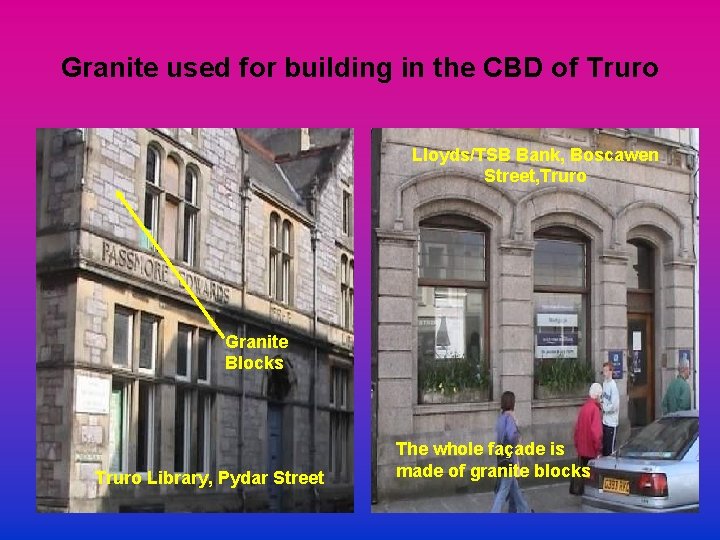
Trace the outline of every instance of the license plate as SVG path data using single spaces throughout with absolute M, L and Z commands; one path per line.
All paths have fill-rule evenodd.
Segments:
M 620 494 L 629 495 L 630 491 L 630 484 L 629 480 L 624 480 L 607 477 L 603 478 L 603 490 L 610 493 L 615 493 Z

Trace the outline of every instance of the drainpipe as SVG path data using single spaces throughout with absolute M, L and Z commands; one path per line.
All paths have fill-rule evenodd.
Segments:
M 693 279 L 693 317 L 694 321 L 693 336 L 693 352 L 694 358 L 692 359 L 693 375 L 693 408 L 698 409 L 699 372 L 698 367 L 698 330 L 699 318 L 697 312 L 697 298 L 699 282 L 698 281 L 699 245 L 697 233 L 698 223 L 698 209 L 699 201 L 697 192 L 699 180 L 699 156 L 696 154 L 693 161 L 693 171 L 691 175 L 690 198 L 692 212 L 692 231 L 693 253 L 696 263 Z M 690 142 L 692 148 L 697 151 L 698 145 L 693 136 Z
M 317 310 L 317 252 L 318 234 L 317 223 L 318 193 L 316 184 L 313 188 L 311 203 L 311 212 L 314 218 L 311 234 L 311 245 L 313 260 L 312 266 L 313 270 L 313 326 L 312 330 L 313 344 L 313 361 L 311 382 L 312 386 L 311 391 L 312 406 L 311 423 L 310 460 L 313 472 L 316 468 L 316 427 L 317 405 L 317 379 L 319 370 L 318 361 L 317 328 L 318 321 Z M 318 511 L 319 493 L 317 489 L 312 488 L 312 512 Z
M 241 205 L 241 273 L 240 279 L 241 283 L 241 316 L 245 316 L 246 291 L 247 287 L 246 278 L 246 261 L 247 227 L 251 187 L 251 181 L 247 174 L 248 162 L 248 156 L 247 152 L 243 151 L 242 158 L 242 180 L 240 189 Z M 243 471 L 244 431 L 245 388 L 245 369 L 240 370 L 240 393 L 238 443 L 238 469 Z M 246 512 L 246 494 L 245 487 L 242 486 L 240 492 L 243 512 Z M 243 339 L 247 337 L 247 324 L 243 321 L 241 326 Z M 243 340 L 243 346 L 241 349 L 243 359 L 245 355 L 244 350 L 244 344 L 245 340 Z
M 312 375 L 312 398 L 311 433 L 310 460 L 313 472 L 316 468 L 316 427 L 317 405 L 317 388 L 318 366 L 317 325 L 317 247 L 318 233 L 316 225 L 313 225 L 311 233 L 311 246 L 313 257 L 313 347 L 314 353 Z M 312 506 L 312 511 L 317 511 L 318 493 L 316 489 L 313 489 Z

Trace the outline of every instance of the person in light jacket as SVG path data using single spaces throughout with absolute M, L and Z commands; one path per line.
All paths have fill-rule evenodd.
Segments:
M 619 393 L 615 380 L 613 380 L 613 364 L 607 361 L 603 366 L 602 401 L 603 446 L 602 455 L 605 456 L 611 455 L 615 451 L 616 434 L 619 421 L 619 408 L 620 404 Z

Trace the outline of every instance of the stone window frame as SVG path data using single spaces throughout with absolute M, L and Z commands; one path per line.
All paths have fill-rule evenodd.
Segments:
M 179 381 L 190 382 L 194 371 L 193 368 L 195 353 L 194 347 L 198 341 L 195 336 L 197 329 L 191 325 L 179 321 L 177 329 L 177 337 L 176 360 L 174 378 Z M 180 340 L 183 333 L 186 337 L 185 352 L 186 350 L 185 369 L 185 374 L 179 373 L 180 351 Z
M 650 242 L 641 238 L 631 238 L 627 240 L 628 249 L 631 245 L 637 254 L 638 249 L 643 249 L 649 251 L 649 271 L 648 276 L 650 287 L 645 288 L 631 287 L 630 286 L 626 277 L 626 287 L 629 292 L 647 294 L 654 294 L 656 283 L 655 267 L 656 259 L 656 247 Z M 631 267 L 631 264 L 634 259 L 634 255 L 630 253 L 630 257 L 628 261 L 628 272 Z
M 190 472 L 192 455 L 192 413 L 193 391 L 190 387 L 182 385 L 175 385 L 175 398 L 173 420 L 173 460 L 175 472 Z M 177 427 L 178 423 L 178 404 L 180 395 L 183 395 L 182 414 L 182 422 L 183 428 L 181 446 L 182 444 L 182 463 L 180 466 L 177 461 L 178 435 Z
M 199 217 L 200 209 L 198 199 L 198 191 L 200 183 L 200 172 L 198 166 L 192 163 L 185 165 L 185 179 L 184 188 L 182 191 L 181 201 L 182 224 L 180 225 L 182 230 L 182 255 L 181 260 L 189 266 L 196 266 L 197 244 Z M 190 218 L 191 229 L 190 234 L 193 238 L 189 238 L 188 223 L 188 218 Z M 188 195 L 188 180 L 191 179 L 191 185 L 190 192 Z
M 113 469 L 111 455 L 108 465 L 109 470 L 116 472 L 134 472 L 140 474 L 143 478 L 147 478 L 148 471 L 152 471 L 157 461 L 159 451 L 158 438 L 158 429 L 160 423 L 158 417 L 157 386 L 153 381 L 134 379 L 119 374 L 112 377 L 112 388 L 121 390 L 122 402 L 121 408 L 122 416 L 120 458 L 120 470 Z M 141 448 L 139 443 L 141 426 L 139 420 L 141 412 L 140 403 L 142 388 L 148 388 L 149 402 L 146 403 L 147 422 L 145 426 L 145 467 L 139 471 L 139 455 Z M 109 430 L 113 430 L 112 409 L 109 420 Z M 134 457 L 130 454 L 134 448 Z M 131 419 L 137 419 L 134 423 Z M 110 451 L 108 442 L 108 452 Z
M 215 407 L 216 392 L 211 389 L 212 381 L 212 357 L 214 332 L 210 329 L 178 321 L 178 339 L 181 330 L 187 331 L 192 345 L 188 348 L 190 358 L 188 363 L 186 376 L 175 374 L 175 399 L 173 421 L 173 458 L 176 472 L 211 472 L 200 470 L 198 461 L 200 457 L 198 444 L 200 435 L 200 416 L 199 407 L 203 399 L 209 399 L 209 413 L 204 416 L 206 422 L 205 429 L 209 435 L 204 441 L 206 454 L 203 458 L 203 469 L 207 464 L 213 470 L 215 463 L 214 453 L 215 448 L 214 433 Z M 177 467 L 176 456 L 177 437 L 175 431 L 177 424 L 177 409 L 178 397 L 182 393 L 183 399 L 182 469 Z M 207 356 L 206 378 L 202 379 L 199 374 L 200 347 L 202 342 L 202 338 L 206 338 Z
M 345 186 L 341 191 L 341 224 L 342 234 L 351 239 L 354 235 L 354 225 L 353 220 L 354 214 L 353 209 L 353 193 L 349 188 L 349 186 Z
M 113 312 L 113 337 L 112 335 L 113 350 L 111 356 L 111 363 L 113 368 L 127 372 L 132 372 L 133 368 L 133 361 L 134 355 L 133 346 L 135 342 L 134 335 L 134 326 L 136 310 L 117 304 L 115 304 Z M 120 313 L 128 317 L 127 328 L 128 337 L 127 338 L 127 355 L 125 363 L 117 363 L 115 356 L 115 349 L 114 345 L 115 341 L 115 330 L 116 322 L 115 320 Z
M 143 193 L 140 199 L 143 204 L 142 209 L 143 223 L 170 259 L 191 267 L 198 267 L 198 240 L 201 224 L 200 213 L 201 209 L 202 175 L 200 165 L 191 159 L 186 161 L 175 148 L 169 148 L 154 137 L 147 145 L 144 176 Z M 178 170 L 178 180 L 177 193 L 170 193 L 164 180 L 167 173 L 165 164 L 171 159 L 176 162 Z M 186 256 L 187 231 L 185 230 L 186 214 L 192 215 L 193 239 L 188 251 L 191 256 Z M 175 247 L 174 252 L 163 245 L 166 227 L 173 227 L 175 234 Z M 166 200 L 177 205 L 177 221 L 173 225 L 165 217 Z M 139 243 L 142 250 L 156 251 L 142 231 Z M 188 174 L 194 175 L 194 188 L 190 199 L 187 198 L 186 187 Z M 153 205 L 149 228 L 146 215 L 149 196 Z M 152 175 L 149 174 L 149 157 L 152 151 L 156 157 Z
M 294 223 L 277 212 L 272 210 L 269 219 L 268 254 L 268 296 L 275 301 L 289 306 L 293 306 L 294 252 Z
M 163 319 L 159 314 L 115 303 L 113 313 L 122 312 L 129 316 L 128 348 L 129 352 L 128 366 L 114 363 L 114 353 L 111 360 L 112 368 L 112 386 L 122 386 L 124 414 L 122 432 L 124 446 L 121 450 L 122 472 L 129 472 L 130 464 L 134 465 L 134 471 L 146 477 L 148 470 L 152 470 L 157 461 L 159 449 L 158 443 L 159 415 L 156 379 L 161 360 Z M 138 439 L 140 404 L 141 385 L 150 387 L 150 399 L 148 417 L 150 421 L 147 427 L 147 471 L 137 471 L 139 450 Z M 140 346 L 143 319 L 151 319 L 154 323 L 153 349 L 154 353 L 153 364 L 151 368 L 140 367 Z M 131 440 L 135 449 L 135 455 L 130 459 Z M 137 419 L 133 425 L 129 419 Z M 114 334 L 111 339 L 114 345 Z M 136 431 L 130 429 L 134 426 Z
M 121 399 L 121 411 L 122 417 L 120 431 L 121 440 L 119 442 L 120 446 L 119 451 L 120 463 L 120 467 L 117 469 L 113 467 L 112 458 L 112 453 L 110 453 L 108 464 L 108 470 L 112 472 L 129 472 L 129 434 L 131 403 L 131 391 L 132 383 L 126 379 L 113 376 L 111 382 L 111 402 L 110 413 L 108 419 L 108 452 L 110 452 L 110 437 L 113 430 L 113 417 L 112 396 L 117 388 L 120 393 Z
M 489 377 L 488 386 L 488 396 L 486 401 L 472 402 L 461 402 L 465 404 L 474 403 L 486 403 L 492 400 L 493 388 L 491 375 L 492 371 L 491 348 L 490 300 L 491 296 L 491 245 L 492 227 L 488 224 L 474 216 L 467 213 L 452 211 L 426 215 L 417 221 L 418 235 L 417 247 L 418 251 L 418 263 L 415 268 L 416 284 L 416 295 L 420 287 L 460 288 L 484 291 L 483 308 L 483 335 L 485 343 L 483 361 L 485 370 Z M 485 281 L 435 279 L 420 277 L 420 232 L 422 228 L 427 228 L 466 231 L 482 233 L 484 237 L 484 260 L 485 264 L 484 273 Z M 415 358 L 417 378 L 415 382 L 417 393 L 417 405 L 429 405 L 422 402 L 422 394 L 419 388 L 420 379 L 419 364 L 419 351 Z M 416 349 L 420 351 L 417 330 L 415 334 Z M 455 403 L 446 401 L 435 405 L 450 405 Z M 417 305 L 413 313 L 417 323 Z
M 207 385 L 211 384 L 212 370 L 212 344 L 213 334 L 211 331 L 200 328 L 198 331 L 198 338 L 197 340 L 198 344 L 197 365 L 196 374 L 197 372 L 196 381 L 197 383 Z M 202 356 L 201 348 L 203 339 L 206 340 L 205 350 L 206 364 L 205 368 L 206 374 L 204 378 L 201 378 L 200 373 L 200 360 Z
M 156 430 L 159 423 L 157 417 L 157 398 L 156 400 L 157 388 L 153 381 L 137 380 L 136 385 L 138 398 L 135 405 L 137 410 L 137 433 L 135 470 L 145 478 L 149 471 L 153 471 L 156 460 L 157 448 Z M 145 455 L 146 465 L 145 470 L 138 470 L 141 449 L 139 443 L 141 435 L 139 431 L 141 430 L 140 419 L 142 412 L 141 407 L 141 397 L 143 392 L 143 388 L 147 388 L 149 401 L 146 404 L 147 410 L 143 412 L 147 415 L 147 423 L 144 435 L 147 439 L 146 444 Z
M 533 241 L 538 239 L 564 241 L 582 244 L 584 249 L 585 269 L 583 279 L 584 283 L 583 287 L 571 286 L 536 285 L 535 281 L 534 264 L 532 277 L 533 295 L 533 304 L 535 304 L 535 298 L 537 293 L 577 294 L 584 298 L 585 320 L 585 328 L 584 345 L 586 362 L 588 366 L 592 367 L 592 357 L 591 353 L 592 339 L 592 327 L 591 323 L 592 301 L 592 238 L 584 231 L 565 224 L 549 224 L 535 230 L 533 234 Z M 535 347 L 537 331 L 537 322 L 535 316 L 535 312 L 533 308 L 533 381 L 535 380 Z M 537 385 L 533 382 L 533 400 L 537 399 L 536 394 Z M 533 252 L 533 258 L 537 252 L 537 244 Z
M 351 457 L 350 453 L 351 421 L 351 384 L 352 368 L 343 364 L 331 364 L 329 372 L 329 407 L 330 411 L 328 449 L 328 477 L 335 482 L 349 482 Z M 345 398 L 338 401 L 338 395 Z M 339 451 L 337 444 L 339 440 L 340 444 Z
M 160 346 L 160 337 L 161 319 L 155 315 L 147 312 L 140 312 L 139 316 L 140 324 L 139 344 L 138 351 L 138 372 L 147 375 L 155 375 L 158 366 L 158 362 Z M 144 320 L 149 320 L 152 322 L 153 334 L 151 338 L 152 342 L 151 347 L 152 358 L 151 365 L 148 369 L 140 365 L 140 354 L 142 351 L 142 326 Z
M 210 473 L 213 467 L 213 457 L 212 453 L 213 447 L 213 412 L 215 400 L 215 394 L 207 391 L 198 390 L 196 411 L 197 417 L 196 442 L 196 461 L 195 472 Z M 201 443 L 203 448 L 202 457 L 202 465 L 200 451 Z
M 162 179 L 163 173 L 163 165 L 166 155 L 161 146 L 156 141 L 152 141 L 147 145 L 146 154 L 144 180 L 144 190 L 142 199 L 143 203 L 143 224 L 157 242 L 159 242 L 160 236 L 160 212 L 162 207 L 163 185 Z M 147 250 L 154 251 L 154 247 L 141 230 L 140 232 L 140 247 Z M 150 209 L 151 213 L 148 217 L 148 204 L 151 204 Z M 153 160 L 151 165 L 151 156 L 154 156 Z
M 339 304 L 340 326 L 347 330 L 352 330 L 354 322 L 354 259 L 353 255 L 343 251 L 340 255 L 339 260 L 339 270 L 338 274 L 339 278 L 340 301 Z

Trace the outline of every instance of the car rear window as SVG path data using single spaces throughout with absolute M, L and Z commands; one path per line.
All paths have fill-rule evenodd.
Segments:
M 619 457 L 652 459 L 665 459 L 670 460 L 680 458 L 698 434 L 699 418 L 689 417 L 665 417 L 647 426 L 630 438 L 631 439 L 616 452 Z

